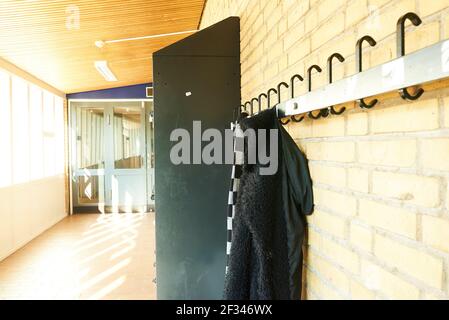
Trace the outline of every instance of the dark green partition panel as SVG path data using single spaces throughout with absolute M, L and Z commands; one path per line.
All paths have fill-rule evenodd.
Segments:
M 170 133 L 177 128 L 184 128 L 189 131 L 191 138 L 193 121 L 200 120 L 202 129 L 213 128 L 219 129 L 224 134 L 224 129 L 229 128 L 233 115 L 233 108 L 240 105 L 240 57 L 239 18 L 231 17 L 163 49 L 153 54 L 155 132 L 156 259 L 158 299 L 221 299 L 223 290 L 226 254 L 226 230 L 227 202 L 231 165 L 220 164 L 208 165 L 203 164 L 175 165 L 170 161 L 170 149 L 176 142 L 170 142 Z

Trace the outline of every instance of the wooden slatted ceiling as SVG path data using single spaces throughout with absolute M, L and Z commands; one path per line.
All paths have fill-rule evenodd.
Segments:
M 156 51 L 189 35 L 181 35 L 109 44 L 100 49 L 95 46 L 95 41 L 120 39 L 191 30 L 197 29 L 205 0 L 61 0 L 57 1 L 43 0 L 0 0 L 0 56 L 63 92 L 69 93 L 152 82 L 152 69 L 151 54 Z M 107 82 L 94 68 L 94 60 L 107 60 L 110 68 L 119 80 L 116 82 Z M 79 14 L 79 28 L 73 27 L 67 28 L 67 22 L 74 22 L 77 10 Z

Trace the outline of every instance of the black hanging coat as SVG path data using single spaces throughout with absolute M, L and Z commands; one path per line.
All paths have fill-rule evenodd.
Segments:
M 308 168 L 307 160 L 296 144 L 283 127 L 278 120 L 274 109 L 268 109 L 254 116 L 241 120 L 240 124 L 243 131 L 248 128 L 257 129 L 278 129 L 278 171 L 273 175 L 259 175 L 260 164 L 249 164 L 245 161 L 243 166 L 233 225 L 232 244 L 229 259 L 229 269 L 226 277 L 224 299 L 300 299 L 302 283 L 302 247 L 306 222 L 305 215 L 311 214 L 313 210 L 313 199 L 312 184 Z M 245 154 L 249 148 L 245 144 Z M 269 140 L 269 135 L 267 130 L 267 140 Z

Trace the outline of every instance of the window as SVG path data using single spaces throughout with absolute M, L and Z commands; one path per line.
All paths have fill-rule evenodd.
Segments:
M 0 187 L 7 186 L 11 184 L 11 126 L 10 101 L 10 78 L 8 74 L 0 71 L 0 148 L 1 152 L 0 159 Z
M 43 111 L 42 104 L 42 91 L 38 86 L 31 85 L 29 93 L 30 95 L 30 111 L 29 109 L 30 117 L 30 151 L 32 159 L 30 166 L 30 179 L 38 179 L 43 177 L 44 168 L 43 149 L 43 136 L 42 134 L 43 130 L 42 115 Z
M 22 183 L 28 181 L 29 177 L 30 158 L 29 151 L 29 125 L 28 102 L 28 87 L 26 82 L 20 78 L 13 76 L 12 79 L 12 125 L 13 163 L 13 183 Z
M 116 169 L 136 169 L 141 168 L 142 164 L 141 137 L 141 109 L 138 107 L 114 107 L 114 144 L 115 148 L 114 153 L 114 165 Z
M 0 187 L 5 187 L 12 184 L 25 183 L 30 181 L 58 175 L 64 172 L 64 103 L 63 99 L 43 89 L 7 72 L 0 70 Z

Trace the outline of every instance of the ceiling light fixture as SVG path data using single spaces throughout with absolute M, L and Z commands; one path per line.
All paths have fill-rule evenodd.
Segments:
M 109 68 L 106 60 L 100 60 L 94 62 L 95 67 L 100 74 L 108 81 L 117 81 L 117 79 L 116 77 Z
M 95 41 L 95 46 L 99 47 L 97 48 L 102 48 L 106 44 L 130 41 L 158 38 L 163 37 L 177 35 L 192 33 L 194 33 L 198 31 L 199 30 L 188 30 L 190 31 L 185 31 L 169 33 L 159 34 L 146 36 L 127 38 L 111 40 L 107 40 L 103 41 L 104 40 L 99 40 Z

